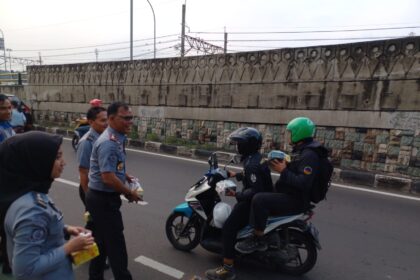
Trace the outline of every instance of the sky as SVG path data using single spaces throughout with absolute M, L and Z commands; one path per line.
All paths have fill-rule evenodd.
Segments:
M 156 57 L 172 57 L 180 55 L 180 42 L 182 15 L 182 4 L 186 4 L 186 35 L 204 40 L 213 45 L 224 47 L 224 31 L 228 34 L 228 52 L 234 52 L 345 43 L 416 35 L 420 35 L 420 0 L 355 0 L 349 1 L 335 0 L 167 0 L 149 0 L 155 13 L 156 23 Z M 11 50 L 6 52 L 6 58 L 24 58 L 31 61 L 20 63 L 13 59 L 11 65 L 13 70 L 22 71 L 25 63 L 39 63 L 40 55 L 43 64 L 59 64 L 101 61 L 129 60 L 130 56 L 130 0 L 0 0 L 0 30 L 4 33 L 5 47 Z M 133 30 L 134 44 L 133 59 L 148 59 L 153 58 L 154 23 L 152 10 L 147 0 L 133 0 L 134 26 Z M 2 49 L 0 50 L 0 69 L 4 69 Z M 204 53 L 192 49 L 186 55 L 195 55 Z M 9 70 L 10 61 L 6 65 Z

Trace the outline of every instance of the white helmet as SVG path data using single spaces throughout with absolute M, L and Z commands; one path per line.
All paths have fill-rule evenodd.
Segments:
M 229 216 L 232 210 L 231 206 L 228 204 L 224 202 L 220 202 L 216 204 L 213 211 L 213 219 L 215 227 L 220 228 L 224 227 L 223 226 L 223 225 Z

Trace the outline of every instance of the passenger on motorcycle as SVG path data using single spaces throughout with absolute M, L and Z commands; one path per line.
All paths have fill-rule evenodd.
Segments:
M 304 212 L 310 205 L 310 200 L 311 188 L 319 175 L 320 169 L 320 154 L 326 155 L 328 153 L 327 149 L 318 142 L 313 139 L 315 132 L 315 124 L 308 118 L 302 117 L 298 117 L 289 122 L 286 129 L 289 135 L 288 139 L 293 148 L 291 162 L 287 164 L 285 160 L 273 160 L 269 161 L 271 168 L 281 174 L 280 178 L 275 185 L 275 193 L 263 193 L 255 195 L 252 200 L 250 220 L 250 224 L 254 227 L 254 235 L 236 244 L 235 249 L 244 254 L 266 250 L 267 246 L 264 237 L 264 232 L 269 215 L 283 216 L 296 214 Z
M 223 225 L 222 232 L 223 254 L 223 265 L 217 268 L 206 271 L 206 277 L 211 280 L 219 280 L 234 279 L 236 275 L 233 267 L 235 254 L 235 242 L 238 231 L 248 224 L 251 207 L 251 201 L 255 194 L 262 192 L 272 192 L 272 182 L 269 167 L 262 163 L 262 156 L 259 152 L 262 144 L 262 136 L 260 132 L 254 128 L 248 127 L 244 127 L 236 130 L 230 134 L 229 139 L 232 144 L 236 145 L 237 151 L 241 156 L 241 161 L 243 164 L 243 173 L 236 173 L 229 170 L 229 176 L 234 177 L 239 181 L 243 181 L 243 187 L 242 191 L 230 194 L 235 196 L 237 201 L 230 215 Z

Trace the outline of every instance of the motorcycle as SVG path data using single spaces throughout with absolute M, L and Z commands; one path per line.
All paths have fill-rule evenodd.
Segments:
M 80 140 L 83 136 L 85 134 L 89 131 L 90 127 L 87 118 L 79 118 L 75 120 L 76 124 L 74 131 L 74 134 L 71 142 L 72 144 L 73 149 L 76 151 Z
M 217 254 L 222 254 L 222 230 L 216 227 L 213 217 L 213 210 L 216 204 L 221 202 L 221 195 L 227 187 L 232 187 L 235 183 L 228 179 L 226 168 L 229 164 L 238 162 L 233 157 L 223 169 L 218 168 L 217 153 L 213 153 L 209 159 L 210 170 L 197 182 L 191 186 L 185 197 L 185 202 L 175 207 L 167 219 L 165 228 L 167 237 L 174 248 L 183 251 L 190 251 L 200 244 L 204 249 Z M 301 275 L 311 270 L 317 262 L 317 250 L 321 249 L 318 237 L 318 230 L 310 221 L 314 214 L 313 209 L 316 206 L 312 205 L 304 213 L 288 216 L 269 217 L 264 234 L 268 244 L 268 249 L 262 252 L 258 251 L 250 254 L 242 254 L 236 250 L 237 259 L 248 258 L 290 275 Z M 253 235 L 253 228 L 248 225 L 237 233 L 237 242 Z

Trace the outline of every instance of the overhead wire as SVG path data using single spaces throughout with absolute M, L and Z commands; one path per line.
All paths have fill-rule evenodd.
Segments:
M 412 29 L 416 28 L 420 28 L 420 25 L 416 26 L 394 27 L 371 28 L 351 29 L 324 30 L 317 30 L 295 31 L 261 31 L 247 32 L 249 31 L 241 32 L 227 32 L 230 34 L 246 34 L 250 35 L 263 34 L 295 34 L 318 33 L 326 33 L 349 32 L 357 32 L 372 31 L 389 30 Z M 197 31 L 199 32 L 194 32 L 192 33 L 201 34 L 223 34 L 226 32 L 211 32 L 201 31 L 203 32 Z
M 308 39 L 304 38 L 284 39 L 230 39 L 229 42 L 269 42 L 284 41 L 288 42 L 289 41 L 326 41 L 353 40 L 374 39 L 392 39 L 403 38 L 407 36 L 384 36 L 382 37 L 363 37 L 341 38 L 318 38 Z M 205 41 L 209 42 L 224 42 L 224 40 L 214 39 L 210 39 Z
M 66 50 L 79 49 L 88 48 L 105 46 L 116 45 L 121 44 L 130 43 L 130 41 L 124 41 L 120 42 L 110 43 L 102 44 L 92 45 L 76 47 L 61 48 L 49 49 L 41 49 L 25 50 L 13 49 L 14 52 L 28 52 L 32 51 L 36 52 L 43 51 L 55 51 Z M 178 36 L 180 34 L 172 34 L 168 35 L 165 35 L 156 37 L 156 39 Z M 153 36 L 152 38 L 148 38 L 144 39 L 133 40 L 133 42 L 137 42 L 154 40 Z

